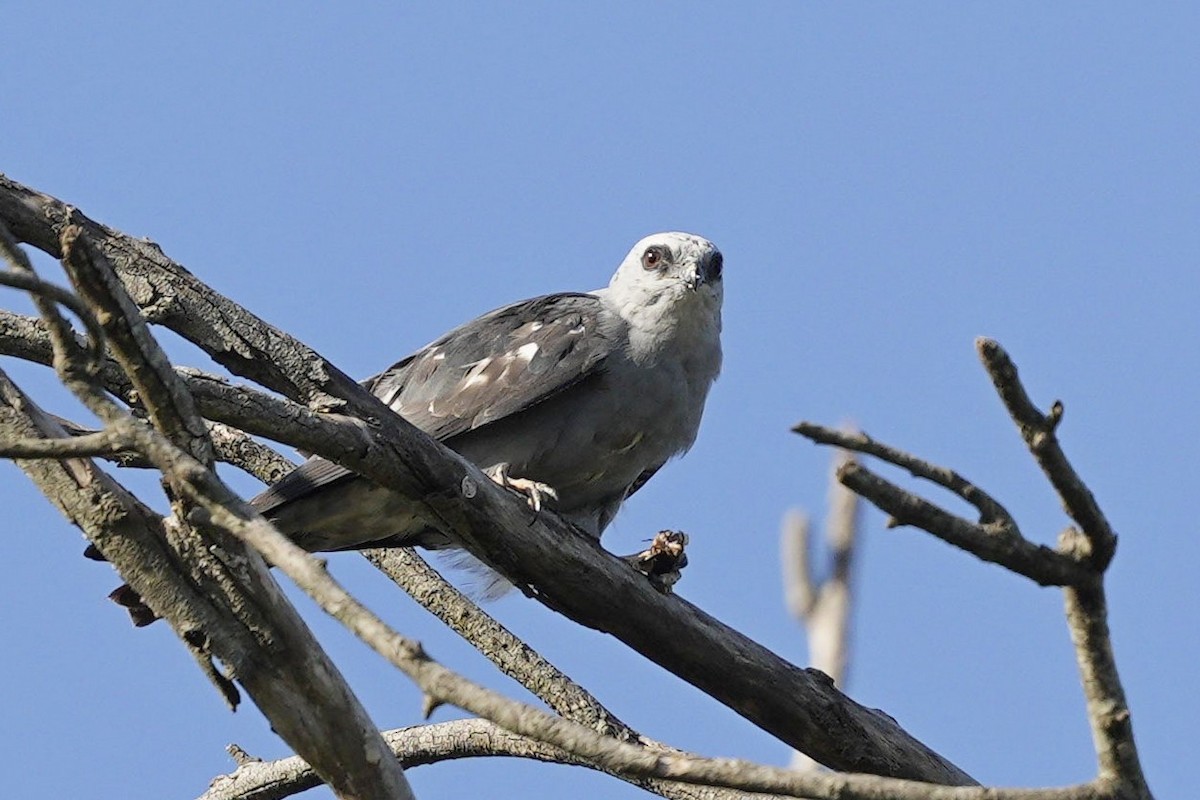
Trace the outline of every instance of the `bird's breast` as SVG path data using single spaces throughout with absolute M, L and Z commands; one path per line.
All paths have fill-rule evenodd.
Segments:
M 456 437 L 445 443 L 484 469 L 502 462 L 510 465 L 509 474 L 546 483 L 558 491 L 557 511 L 578 518 L 594 515 L 605 522 L 620 503 L 629 487 L 646 471 L 653 470 L 690 447 L 697 436 L 707 394 L 720 369 L 719 320 L 716 324 L 686 326 L 644 337 L 638 330 L 629 331 L 628 347 L 608 355 L 601 367 L 579 382 L 521 412 Z
M 696 438 L 707 390 L 716 374 L 698 378 L 676 361 L 645 365 L 620 356 L 595 375 L 523 412 L 456 439 L 448 444 L 483 468 L 502 462 L 511 464 L 511 474 L 548 483 L 559 493 L 558 510 L 569 512 L 620 496 L 643 473 L 689 448 Z

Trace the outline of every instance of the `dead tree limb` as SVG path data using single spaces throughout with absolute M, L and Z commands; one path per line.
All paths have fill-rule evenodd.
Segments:
M 364 553 L 367 559 L 423 606 L 495 664 L 502 672 L 517 681 L 565 719 L 584 725 L 603 735 L 659 753 L 677 753 L 681 751 L 642 736 L 616 717 L 594 697 L 451 585 L 410 548 L 371 549 Z M 654 778 L 630 778 L 612 773 L 661 797 L 689 800 L 700 792 L 709 800 L 732 800 L 747 797 L 743 792 L 664 781 Z
M 1151 796 L 1137 753 L 1130 712 L 1117 671 L 1109 633 L 1103 577 L 1114 555 L 1117 537 L 1092 494 L 1065 455 L 1055 434 L 1064 414 L 1063 404 L 1056 400 L 1045 415 L 1031 401 L 1008 354 L 993 340 L 982 338 L 975 343 L 983 365 L 1033 457 L 1059 495 L 1066 513 L 1077 525 L 1062 533 L 1055 549 L 1026 540 L 1010 514 L 987 494 L 951 470 L 936 466 L 861 434 L 848 434 L 807 422 L 796 425 L 795 431 L 818 443 L 829 444 L 875 456 L 955 493 L 979 509 L 978 523 L 948 513 L 929 501 L 904 490 L 860 465 L 847 464 L 838 471 L 838 479 L 892 516 L 892 524 L 916 526 L 986 561 L 997 563 L 1040 584 L 1063 586 L 1067 620 L 1080 672 L 1099 768 L 1096 779 L 1074 789 L 1076 797 L 1149 800 Z
M 510 757 L 598 769 L 595 765 L 565 750 L 512 733 L 489 721 L 481 719 L 464 719 L 404 728 L 382 732 L 384 738 L 401 764 L 407 768 L 463 758 Z M 231 773 L 215 777 L 209 789 L 196 800 L 280 800 L 320 785 L 320 779 L 304 760 L 296 756 L 272 761 L 245 760 Z M 678 792 L 675 796 L 692 800 L 726 800 L 767 796 L 738 793 L 709 787 L 672 784 Z M 637 786 L 645 781 L 631 780 Z M 623 777 L 610 771 L 614 777 Z
M 965 773 L 902 730 L 893 720 L 850 701 L 819 675 L 799 669 L 676 596 L 663 596 L 649 587 L 643 577 L 548 513 L 530 522 L 525 504 L 484 477 L 477 469 L 400 419 L 378 400 L 319 355 L 208 288 L 152 244 L 127 237 L 94 222 L 52 198 L 0 176 L 0 216 L 21 240 L 58 256 L 60 232 L 70 222 L 79 226 L 111 263 L 148 321 L 167 326 L 203 348 L 227 368 L 312 407 L 339 414 L 314 414 L 304 422 L 309 434 L 323 422 L 338 428 L 355 446 L 331 448 L 329 440 L 302 443 L 294 425 L 278 439 L 331 458 L 380 484 L 420 500 L 460 537 L 467 549 L 543 602 L 579 623 L 606 631 L 791 745 L 835 769 L 956 784 L 972 782 Z
M 781 533 L 781 564 L 785 597 L 788 609 L 806 629 L 811 667 L 827 674 L 838 688 L 844 691 L 850 645 L 850 625 L 853 600 L 851 581 L 858 537 L 859 497 L 835 479 L 831 479 L 824 537 L 827 566 L 819 576 L 811 565 L 812 546 L 808 519 L 798 512 L 791 512 L 785 516 Z M 793 755 L 792 766 L 798 768 L 813 768 L 816 762 L 797 750 Z M 854 460 L 854 455 L 840 449 L 834 456 L 835 473 L 846 462 Z
M 155 610 L 171 624 L 203 670 L 233 706 L 238 698 L 231 677 L 245 686 L 276 729 L 298 752 L 306 755 L 340 797 L 383 799 L 413 797 L 401 770 L 391 758 L 373 723 L 268 573 L 260 557 L 217 530 L 196 531 L 181 518 L 161 519 L 86 459 L 57 460 L 42 458 L 18 462 Z M 81 350 L 56 307 L 61 298 L 36 286 L 30 288 L 55 346 L 55 365 L 68 388 L 103 421 L 117 447 L 139 451 L 162 471 L 178 498 L 187 494 L 189 476 L 181 475 L 175 460 L 216 479 L 206 465 L 176 448 L 144 422 L 119 409 L 94 382 L 105 336 L 127 366 L 135 387 L 155 411 L 155 421 L 174 433 L 202 458 L 212 457 L 204 427 L 189 409 L 190 397 L 170 387 L 174 374 L 147 333 L 137 334 L 137 311 L 123 303 L 119 284 L 108 284 L 116 294 L 100 300 L 102 335 L 88 325 L 97 346 Z M 65 437 L 67 433 L 0 373 L 0 410 L 6 442 Z M 64 233 L 63 252 L 75 273 L 104 282 L 106 265 L 70 227 Z M 15 272 L 32 274 L 31 267 L 0 223 L 0 243 Z M 224 676 L 211 661 L 220 658 L 232 677 Z

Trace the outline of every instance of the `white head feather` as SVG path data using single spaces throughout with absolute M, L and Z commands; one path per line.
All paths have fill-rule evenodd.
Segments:
M 594 292 L 632 327 L 631 334 L 637 338 L 639 333 L 661 341 L 681 336 L 717 339 L 720 333 L 723 292 L 722 270 L 723 257 L 713 243 L 697 235 L 679 232 L 664 232 L 647 236 L 634 245 L 616 271 L 607 288 Z

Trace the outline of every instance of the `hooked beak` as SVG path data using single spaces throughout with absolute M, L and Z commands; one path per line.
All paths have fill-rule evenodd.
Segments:
M 708 253 L 695 265 L 685 281 L 689 289 L 694 290 L 703 285 L 721 280 L 723 265 L 723 258 L 720 252 L 714 250 Z

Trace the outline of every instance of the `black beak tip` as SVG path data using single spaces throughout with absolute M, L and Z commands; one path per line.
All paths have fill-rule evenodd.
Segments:
M 718 251 L 714 250 L 706 256 L 703 262 L 703 276 L 705 282 L 715 282 L 721 279 L 723 271 L 723 255 Z

